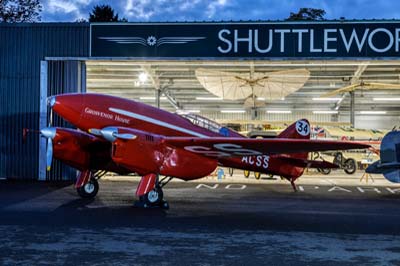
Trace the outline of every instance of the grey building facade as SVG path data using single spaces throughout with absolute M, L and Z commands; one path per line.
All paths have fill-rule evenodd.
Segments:
M 89 57 L 89 24 L 83 23 L 46 23 L 24 24 L 10 24 L 2 23 L 0 27 L 0 165 L 0 178 L 19 179 L 38 179 L 39 156 L 39 145 L 40 139 L 37 134 L 29 134 L 24 144 L 22 134 L 24 128 L 38 130 L 41 105 L 44 99 L 40 99 L 40 93 L 41 85 L 48 88 L 47 95 L 51 95 L 66 92 L 78 91 L 79 62 L 71 61 L 51 61 L 43 63 L 46 57 Z M 74 172 L 58 163 L 55 163 L 53 169 L 46 179 L 69 179 Z M 48 80 L 41 80 L 41 70 L 44 66 L 48 68 Z

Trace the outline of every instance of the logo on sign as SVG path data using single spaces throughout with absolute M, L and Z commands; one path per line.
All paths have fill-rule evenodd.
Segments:
M 167 44 L 184 44 L 201 40 L 206 39 L 206 37 L 164 37 L 158 38 L 155 36 L 151 35 L 146 38 L 140 37 L 98 37 L 98 39 L 104 40 L 115 43 L 127 45 L 132 44 L 136 44 L 144 46 L 157 47 Z

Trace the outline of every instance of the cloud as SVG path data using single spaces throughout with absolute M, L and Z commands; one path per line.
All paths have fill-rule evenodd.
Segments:
M 208 5 L 207 9 L 206 14 L 208 18 L 214 18 L 215 15 L 218 10 L 224 8 L 227 3 L 227 0 L 216 0 L 218 1 L 213 1 L 210 3 Z
M 88 9 L 91 4 L 97 0 L 65 0 L 67 1 L 59 0 L 45 0 L 43 3 L 43 12 L 42 16 L 45 21 L 51 21 L 55 19 L 58 21 L 74 21 L 81 18 L 87 18 L 89 13 Z
M 153 1 L 155 2 L 148 0 L 127 0 L 125 8 L 123 15 L 127 17 L 128 19 L 133 17 L 140 20 L 149 20 L 155 13 L 155 8 L 157 8 L 162 1 Z
M 111 5 L 120 17 L 124 17 L 133 22 L 160 21 L 190 21 L 231 20 L 235 21 L 242 20 L 282 20 L 288 17 L 291 12 L 296 12 L 302 7 L 323 8 L 326 12 L 326 18 L 331 19 L 338 19 L 343 16 L 348 19 L 395 18 L 400 18 L 400 1 L 374 0 L 352 0 L 350 8 L 350 1 L 346 0 L 231 0 L 125 0 L 117 1 L 95 0 L 43 0 L 43 7 L 42 18 L 46 21 L 74 21 L 79 18 L 88 18 L 88 14 L 95 5 L 107 4 Z

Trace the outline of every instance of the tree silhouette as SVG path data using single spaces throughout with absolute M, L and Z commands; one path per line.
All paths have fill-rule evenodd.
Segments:
M 97 5 L 95 6 L 94 6 L 90 14 L 89 15 L 89 22 L 119 22 L 117 21 L 123 22 L 128 21 L 124 18 L 120 19 L 118 18 L 118 14 L 116 14 L 111 6 L 107 5 Z
M 40 21 L 41 18 L 39 14 L 42 10 L 42 6 L 39 0 L 0 0 L 0 22 L 12 23 L 23 22 L 31 22 Z
M 324 20 L 324 16 L 326 13 L 323 9 L 307 8 L 300 8 L 298 12 L 296 13 L 291 12 L 289 17 L 285 20 L 291 21 L 295 21 L 314 20 Z

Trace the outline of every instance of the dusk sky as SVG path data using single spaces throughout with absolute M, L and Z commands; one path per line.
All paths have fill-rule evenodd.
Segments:
M 42 21 L 47 22 L 57 21 L 60 22 L 72 22 L 82 18 L 87 19 L 89 13 L 94 6 L 100 4 L 107 4 L 111 5 L 120 17 L 124 17 L 133 22 L 184 21 L 256 20 L 278 20 L 286 18 L 292 12 L 296 12 L 301 7 L 307 7 L 320 8 L 326 10 L 326 19 L 337 19 L 341 17 L 348 19 L 400 19 L 400 1 L 380 0 L 264 0 L 154 0 L 126 0 L 114 1 L 92 0 L 42 0 L 43 10 L 41 14 Z

